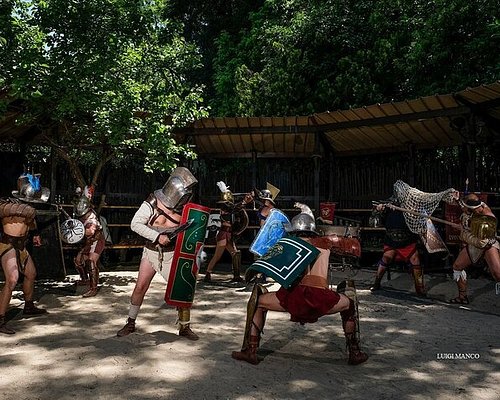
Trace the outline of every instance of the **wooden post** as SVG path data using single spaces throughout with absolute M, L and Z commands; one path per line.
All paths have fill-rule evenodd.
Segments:
M 408 146 L 408 175 L 407 180 L 408 178 L 408 183 L 411 187 L 415 185 L 415 159 L 414 161 L 415 153 L 415 146 L 413 143 L 409 143 Z
M 314 176 L 314 203 L 313 205 L 317 216 L 319 216 L 320 208 L 320 171 L 321 149 L 321 140 L 320 133 L 316 133 L 315 138 L 315 148 L 314 153 L 312 157 L 313 158 Z
M 252 186 L 253 188 L 257 187 L 257 153 L 254 149 L 252 152 Z

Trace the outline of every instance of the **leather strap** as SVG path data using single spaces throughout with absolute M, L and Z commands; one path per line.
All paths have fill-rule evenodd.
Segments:
M 320 288 L 326 288 L 328 287 L 328 283 L 327 279 L 321 276 L 315 275 L 305 275 L 299 284 L 305 286 Z

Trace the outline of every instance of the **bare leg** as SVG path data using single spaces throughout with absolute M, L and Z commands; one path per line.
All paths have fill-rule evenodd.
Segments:
M 224 240 L 218 241 L 216 247 L 215 252 L 207 267 L 206 274 L 204 280 L 206 282 L 210 282 L 211 280 L 211 273 L 212 273 L 215 266 L 220 260 L 226 248 L 227 244 L 227 239 L 222 239 Z
M 5 283 L 0 294 L 0 333 L 9 334 L 14 334 L 15 331 L 6 326 L 5 314 L 9 305 L 11 298 L 19 277 L 19 274 L 14 249 L 2 256 L 2 266 L 5 277 Z
M 146 293 L 150 286 L 152 280 L 156 273 L 150 262 L 147 258 L 143 258 L 140 263 L 138 277 L 133 292 L 131 296 L 129 313 L 127 321 L 124 327 L 117 332 L 117 336 L 121 337 L 126 336 L 135 331 L 135 323 L 137 315 L 142 304 Z
M 500 254 L 498 250 L 498 249 L 491 247 L 493 248 L 488 249 L 485 254 L 484 256 L 487 263 L 489 267 L 490 272 L 495 280 L 500 283 Z
M 45 309 L 38 308 L 34 304 L 33 297 L 34 289 L 34 285 L 36 278 L 36 269 L 33 260 L 29 255 L 27 262 L 24 272 L 23 291 L 25 302 L 24 310 L 23 311 L 23 315 L 31 316 L 35 316 L 48 313 Z
M 386 269 L 392 262 L 395 256 L 396 252 L 394 250 L 390 250 L 385 252 L 382 256 L 381 260 L 379 261 L 375 279 L 374 283 L 370 289 L 372 292 L 375 291 L 380 290 L 381 286 L 381 281 L 385 273 Z
M 469 301 L 467 293 L 467 286 L 465 269 L 472 263 L 466 249 L 464 247 L 459 253 L 453 265 L 454 277 L 457 283 L 458 291 L 458 296 L 454 298 L 449 300 L 450 303 L 455 304 L 469 304 Z

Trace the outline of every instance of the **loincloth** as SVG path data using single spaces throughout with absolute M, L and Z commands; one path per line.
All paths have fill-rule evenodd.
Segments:
M 216 241 L 219 242 L 224 240 L 228 241 L 226 242 L 228 243 L 232 241 L 232 235 L 231 228 L 228 230 L 228 227 L 221 227 L 216 237 Z
M 315 323 L 320 317 L 325 315 L 339 302 L 340 298 L 339 294 L 327 288 L 321 288 L 299 284 L 289 289 L 280 288 L 276 293 L 281 306 L 291 314 L 291 321 L 303 323 Z
M 151 250 L 144 246 L 142 257 L 142 259 L 146 259 L 150 262 L 153 269 L 157 272 L 168 282 L 170 272 L 174 253 L 173 251 L 162 251 L 163 258 L 160 262 L 160 252 L 156 250 Z
M 27 236 L 19 237 L 13 237 L 7 234 L 3 233 L 0 243 L 0 260 L 5 255 L 11 250 L 14 249 L 18 268 L 21 273 L 25 273 L 24 272 L 27 262 L 29 258 L 29 254 L 25 246 L 27 238 Z
M 383 252 L 391 251 L 392 250 L 396 252 L 396 255 L 394 261 L 401 261 L 408 262 L 412 255 L 416 252 L 417 248 L 416 247 L 416 243 L 413 243 L 406 246 L 399 248 L 395 248 L 388 245 L 384 245 Z
M 496 251 L 500 251 L 500 244 L 497 240 L 491 247 L 485 248 L 479 248 L 469 244 L 467 245 L 466 246 L 466 250 L 469 257 L 473 265 L 478 263 L 483 259 L 486 252 L 490 248 L 494 248 L 498 250 Z

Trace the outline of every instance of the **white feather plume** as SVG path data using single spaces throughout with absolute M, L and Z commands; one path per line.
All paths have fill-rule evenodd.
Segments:
M 229 190 L 229 186 L 226 185 L 223 181 L 219 181 L 218 183 L 217 181 L 217 185 L 221 192 L 223 192 L 223 193 L 228 191 Z

